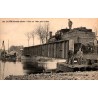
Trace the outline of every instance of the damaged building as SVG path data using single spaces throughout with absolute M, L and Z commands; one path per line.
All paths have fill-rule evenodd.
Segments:
M 88 48 L 88 47 L 93 48 L 94 44 L 98 44 L 96 42 L 97 39 L 96 38 L 95 32 L 92 32 L 92 29 L 88 29 L 85 27 L 78 27 L 80 28 L 69 29 L 65 28 L 67 29 L 62 29 L 57 31 L 53 37 L 51 33 L 50 36 L 51 34 L 49 41 L 48 39 L 48 43 L 57 41 L 58 40 L 73 40 L 74 42 L 75 54 L 77 52 L 79 48 L 86 48 L 84 49 L 83 49 L 85 53 L 87 52 Z
M 82 49 L 84 53 L 93 52 L 94 48 L 95 50 L 94 45 L 95 40 L 96 42 L 96 37 L 94 32 L 92 32 L 92 29 L 88 29 L 85 27 L 78 27 L 80 28 L 66 29 L 68 28 L 59 30 L 54 34 L 56 35 L 52 35 L 52 32 L 48 33 L 50 34 L 50 38 L 48 40 L 46 44 L 39 45 L 27 47 L 24 48 L 24 55 L 29 54 L 33 56 L 36 56 L 34 55 L 39 56 L 47 57 L 56 58 L 65 58 L 65 60 L 68 56 L 68 52 L 71 46 L 71 48 L 74 48 L 74 53 L 75 53 L 80 49 L 78 48 L 82 48 Z M 74 43 L 71 43 L 70 45 L 70 40 L 73 40 Z
M 55 36 L 52 36 L 52 33 L 49 40 L 48 41 L 48 42 L 52 42 L 58 40 L 68 40 L 73 39 L 74 41 L 74 43 L 81 43 L 85 45 L 91 42 L 92 42 L 93 44 L 94 40 L 96 40 L 96 37 L 94 32 L 92 32 L 92 29 L 88 29 L 85 27 L 81 27 L 72 29 L 71 30 L 66 28 L 67 29 L 62 29 L 57 31 L 55 34 Z

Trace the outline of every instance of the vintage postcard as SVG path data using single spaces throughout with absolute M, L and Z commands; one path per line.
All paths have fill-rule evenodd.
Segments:
M 0 18 L 0 79 L 3 80 L 98 80 L 98 18 Z

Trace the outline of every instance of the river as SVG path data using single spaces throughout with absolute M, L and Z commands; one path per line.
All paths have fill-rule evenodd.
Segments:
M 4 62 L 0 61 L 0 78 L 1 80 L 6 79 L 4 78 L 10 75 L 25 75 L 35 73 L 42 73 L 44 71 L 49 71 L 55 69 L 56 69 L 57 65 L 57 62 L 47 62 L 49 63 L 45 62 L 47 63 L 43 62 L 39 62 L 41 63 L 35 62 L 30 63 L 28 62 L 29 63 L 15 62 Z

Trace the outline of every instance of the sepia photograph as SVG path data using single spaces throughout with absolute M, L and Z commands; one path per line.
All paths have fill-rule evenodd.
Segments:
M 0 80 L 98 80 L 98 18 L 0 18 Z
M 98 98 L 98 86 L 98 45 L 98 17 L 97 10 L 98 5 L 97 0 L 40 0 L 0 0 L 0 97 L 3 98 L 33 98 L 31 97 L 38 98 L 85 98 L 83 97 L 90 98 Z

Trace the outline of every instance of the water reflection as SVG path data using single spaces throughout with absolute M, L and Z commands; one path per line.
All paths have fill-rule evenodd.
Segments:
M 23 64 L 23 69 L 26 74 L 37 73 L 42 73 L 44 69 L 44 67 L 42 66 L 38 66 L 38 62 L 26 62 L 24 63 Z
M 24 75 L 23 68 L 22 64 L 19 62 L 4 62 L 0 61 L 0 79 L 4 79 L 6 76 L 13 75 Z
M 56 67 L 57 63 L 55 62 L 4 62 L 0 61 L 0 79 L 4 79 L 6 76 L 13 75 L 22 75 L 31 74 L 34 73 L 32 74 L 39 73 L 50 71 L 56 69 Z
M 5 66 L 5 62 L 2 62 L 2 66 L 0 61 L 0 79 L 3 79 L 4 77 Z
M 38 62 L 38 66 L 40 67 L 40 66 L 44 68 L 44 72 L 51 72 L 57 68 L 57 62 L 52 62 L 48 61 L 50 62 Z

